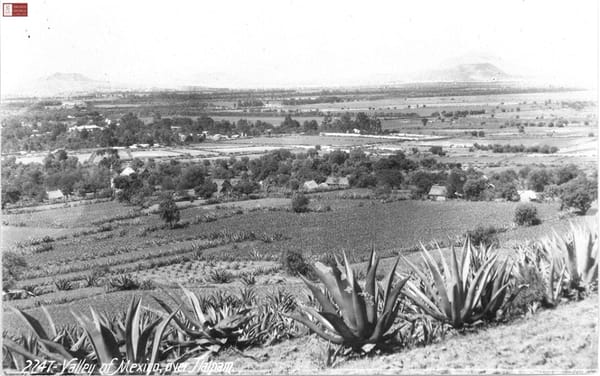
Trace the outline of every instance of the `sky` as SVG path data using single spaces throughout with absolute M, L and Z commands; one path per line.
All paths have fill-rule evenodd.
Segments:
M 127 85 L 158 86 L 196 85 L 226 87 L 259 87 L 334 86 L 377 84 L 400 81 L 412 73 L 430 69 L 441 69 L 455 63 L 487 58 L 509 73 L 556 82 L 567 82 L 591 87 L 597 83 L 598 57 L 598 2 L 594 0 L 454 0 L 450 1 L 416 0 L 396 1 L 368 0 L 305 0 L 133 1 L 29 0 L 29 17 L 0 18 L 0 90 L 9 92 L 23 83 L 58 72 L 80 73 L 92 79 Z

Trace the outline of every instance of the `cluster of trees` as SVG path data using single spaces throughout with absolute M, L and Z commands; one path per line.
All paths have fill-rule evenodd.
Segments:
M 254 98 L 247 98 L 249 99 L 239 100 L 235 103 L 237 108 L 254 107 L 262 107 L 264 106 L 264 102 L 262 100 Z
M 551 169 L 525 167 L 517 172 L 509 169 L 486 176 L 480 171 L 473 169 L 463 170 L 460 164 L 440 162 L 433 157 L 409 158 L 401 151 L 387 157 L 370 157 L 359 148 L 347 152 L 339 150 L 323 154 L 318 146 L 303 153 L 293 153 L 285 149 L 280 149 L 251 160 L 246 157 L 221 159 L 199 163 L 181 162 L 174 160 L 159 162 L 152 159 L 145 161 L 135 159 L 128 164 L 135 172 L 128 175 L 118 175 L 125 166 L 114 149 L 97 152 L 101 158 L 97 164 L 82 163 L 62 150 L 49 154 L 42 163 L 20 164 L 14 157 L 2 160 L 2 205 L 25 200 L 43 201 L 47 190 L 59 189 L 66 195 L 91 193 L 107 197 L 116 189 L 116 197 L 121 201 L 142 205 L 155 197 L 160 193 L 177 193 L 183 198 L 189 190 L 194 190 L 194 196 L 210 198 L 219 190 L 225 197 L 245 197 L 262 189 L 266 192 L 281 190 L 298 190 L 305 181 L 323 182 L 330 176 L 349 176 L 349 186 L 380 189 L 384 192 L 393 189 L 409 188 L 417 195 L 426 195 L 434 184 L 446 186 L 448 198 L 461 197 L 468 200 L 488 200 L 500 198 L 512 201 L 519 201 L 518 189 L 525 187 L 542 193 L 547 197 L 560 198 L 565 207 L 574 207 L 585 213 L 597 195 L 597 174 L 590 178 L 574 165 Z M 226 180 L 219 187 L 214 179 Z M 431 151 L 438 154 L 444 153 L 440 148 Z
M 542 145 L 536 145 L 527 147 L 522 144 L 518 145 L 514 145 L 506 144 L 507 145 L 494 144 L 486 145 L 482 144 L 474 143 L 473 148 L 477 150 L 483 150 L 485 151 L 490 150 L 496 153 L 535 153 L 552 154 L 558 152 L 559 148 L 554 146 L 550 146 L 546 144 Z
M 433 112 L 431 115 L 432 118 L 436 118 L 442 122 L 446 119 L 457 120 L 462 117 L 466 117 L 470 115 L 481 115 L 486 113 L 486 111 L 482 109 L 483 110 L 465 110 L 449 111 Z
M 363 112 L 359 112 L 354 117 L 349 113 L 344 114 L 338 118 L 334 119 L 330 116 L 325 116 L 321 125 L 321 130 L 326 131 L 348 133 L 352 132 L 356 129 L 365 134 L 378 134 L 382 133 L 382 127 L 381 122 L 378 118 L 370 116 Z
M 342 102 L 345 100 L 337 96 L 317 96 L 319 97 L 305 98 L 293 98 L 283 99 L 282 102 L 283 105 L 304 105 L 308 104 L 329 103 L 335 103 Z
M 99 196 L 110 196 L 110 180 L 114 173 L 120 169 L 120 160 L 112 154 L 105 155 L 97 165 L 91 164 L 81 164 L 76 157 L 68 156 L 64 150 L 60 150 L 55 153 L 49 153 L 42 163 L 33 163 L 29 164 L 17 163 L 15 157 L 6 158 L 2 160 L 2 205 L 9 203 L 16 203 L 22 200 L 41 202 L 46 198 L 46 191 L 53 190 L 60 190 L 66 197 L 75 194 L 83 195 L 89 193 Z
M 150 123 L 146 124 L 135 115 L 131 113 L 124 115 L 117 121 L 105 122 L 105 118 L 95 111 L 78 115 L 77 120 L 60 119 L 29 122 L 17 117 L 2 120 L 2 147 L 4 152 L 51 150 L 62 148 L 73 150 L 84 148 L 126 146 L 137 144 L 158 144 L 166 146 L 202 142 L 208 134 L 218 134 L 223 135 L 242 134 L 250 136 L 278 133 L 317 133 L 321 130 L 340 132 L 352 132 L 355 128 L 364 133 L 382 133 L 380 120 L 370 117 L 364 113 L 359 113 L 353 117 L 347 113 L 335 120 L 330 116 L 326 116 L 322 124 L 313 119 L 301 123 L 288 114 L 278 127 L 262 120 L 250 121 L 242 118 L 236 122 L 225 120 L 215 120 L 207 116 L 201 116 L 195 119 L 188 117 L 163 118 L 159 115 L 155 115 Z M 72 125 L 95 125 L 100 128 L 68 131 Z

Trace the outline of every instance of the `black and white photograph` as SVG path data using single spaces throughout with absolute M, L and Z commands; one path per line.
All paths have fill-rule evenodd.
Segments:
M 6 0 L 0 19 L 1 258 L 2 262 L 1 374 L 12 375 L 262 375 L 597 374 L 599 361 L 598 236 L 598 128 L 600 7 L 596 0 L 219 0 L 136 1 L 132 0 Z

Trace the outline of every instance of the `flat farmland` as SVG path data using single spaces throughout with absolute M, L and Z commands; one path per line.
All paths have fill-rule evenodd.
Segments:
M 218 121 L 228 121 L 232 123 L 238 123 L 236 122 L 243 119 L 250 122 L 254 122 L 259 121 L 271 124 L 275 126 L 279 126 L 283 122 L 285 118 L 284 116 L 267 116 L 254 113 L 241 113 L 238 115 L 226 115 L 228 116 L 212 115 L 210 116 L 213 120 Z M 321 116 L 304 116 L 301 114 L 293 114 L 293 118 L 298 121 L 302 124 L 305 121 L 309 121 L 314 120 L 321 124 L 323 117 Z
M 596 97 L 595 91 L 572 91 L 570 92 L 532 93 L 512 94 L 476 95 L 467 95 L 423 97 L 407 97 L 349 101 L 345 102 L 312 104 L 288 106 L 282 105 L 281 108 L 285 110 L 297 110 L 302 111 L 315 110 L 336 112 L 343 111 L 368 111 L 374 108 L 378 110 L 396 110 L 404 112 L 414 112 L 428 115 L 437 108 L 443 109 L 447 111 L 459 110 L 471 107 L 494 107 L 499 105 L 510 106 L 517 106 L 524 102 L 531 103 L 542 103 L 547 100 L 556 101 L 594 101 Z

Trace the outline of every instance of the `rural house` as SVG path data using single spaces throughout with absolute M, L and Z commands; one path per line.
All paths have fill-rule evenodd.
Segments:
M 519 192 L 518 190 L 519 197 L 519 201 L 522 202 L 535 202 L 540 201 L 536 192 L 532 190 L 520 190 Z
M 428 198 L 435 201 L 445 201 L 446 199 L 447 193 L 447 189 L 445 186 L 437 185 L 433 185 L 430 190 L 428 194 Z
M 61 190 L 54 190 L 50 191 L 47 191 L 46 193 L 49 201 L 51 202 L 55 202 L 60 201 L 65 199 L 65 197 Z
M 135 171 L 134 169 L 130 167 L 126 167 L 120 174 L 120 176 L 129 176 L 134 173 L 135 173 Z
M 318 189 L 319 187 L 315 180 L 311 180 L 309 181 L 305 181 L 302 187 L 304 189 L 302 190 L 310 191 Z
M 348 188 L 350 185 L 348 177 L 328 177 L 325 182 L 329 188 Z

